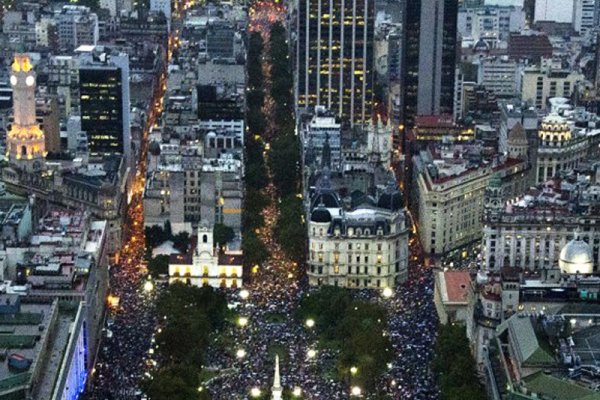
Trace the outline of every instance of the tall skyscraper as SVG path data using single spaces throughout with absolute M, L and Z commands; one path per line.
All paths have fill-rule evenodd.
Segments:
M 297 50 L 297 107 L 311 109 L 315 106 L 324 106 L 351 124 L 362 124 L 370 120 L 372 112 L 374 11 L 374 0 L 300 0 L 297 16 L 298 31 Z
M 43 170 L 46 152 L 44 134 L 39 125 L 36 118 L 36 103 L 35 98 L 36 76 L 27 54 L 16 54 L 12 63 L 10 80 L 13 90 L 13 121 L 7 134 L 7 149 L 10 165 L 29 172 Z
M 81 129 L 87 133 L 90 154 L 121 154 L 131 161 L 130 104 L 129 83 L 129 60 L 127 54 L 121 53 L 113 53 L 101 46 L 90 48 L 85 46 L 79 49 L 79 78 L 81 125 Z
M 458 0 L 407 0 L 406 4 L 405 21 L 404 86 L 404 122 L 407 127 L 412 127 L 415 115 L 428 115 L 451 114 L 453 110 L 453 98 L 456 58 Z

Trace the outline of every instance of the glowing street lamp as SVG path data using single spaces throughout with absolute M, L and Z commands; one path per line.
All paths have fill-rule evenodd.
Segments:
M 154 287 L 154 285 L 151 280 L 147 280 L 144 285 L 144 291 L 148 293 L 153 291 Z
M 350 369 L 350 371 L 352 375 L 356 375 L 358 371 L 358 368 L 356 366 L 352 366 Z
M 309 328 L 313 328 L 315 325 L 315 320 L 310 318 L 306 320 L 306 326 Z
M 248 299 L 250 294 L 248 290 L 244 289 L 242 289 L 239 294 L 240 298 L 244 300 Z
M 300 387 L 295 387 L 292 393 L 294 397 L 300 397 L 302 393 L 302 391 Z
M 361 396 L 362 391 L 360 387 L 356 386 L 355 386 L 351 388 L 351 395 L 354 396 Z
M 391 288 L 387 287 L 385 288 L 384 288 L 382 293 L 383 297 L 387 298 L 391 298 L 393 294 L 393 290 Z
M 243 327 L 247 326 L 248 322 L 248 318 L 244 317 L 239 317 L 238 321 L 238 325 L 241 327 Z
M 255 387 L 251 389 L 250 393 L 252 397 L 256 398 L 260 397 L 261 393 L 260 389 L 256 387 Z
M 246 355 L 246 353 L 244 349 L 238 349 L 236 353 L 236 357 L 240 359 L 244 358 Z
M 311 359 L 315 357 L 316 355 L 316 351 L 314 349 L 310 349 L 309 351 L 308 349 L 307 355 L 309 359 Z

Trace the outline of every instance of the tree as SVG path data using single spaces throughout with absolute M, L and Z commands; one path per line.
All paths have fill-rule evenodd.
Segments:
M 279 208 L 280 210 L 280 216 L 275 231 L 276 236 L 278 241 L 291 259 L 300 262 L 304 259 L 305 255 L 306 232 L 305 227 L 302 221 L 303 211 L 302 201 L 296 195 L 289 195 L 281 201 Z
M 474 400 L 483 400 L 487 398 L 482 385 L 477 375 L 476 363 L 471 353 L 464 326 L 459 325 L 440 325 L 438 332 L 438 336 L 436 346 L 436 354 L 432 364 L 433 369 L 437 375 L 439 385 L 442 393 L 441 400 L 457 400 L 466 398 Z
M 235 234 L 234 230 L 230 227 L 219 223 L 215 223 L 213 230 L 214 242 L 220 245 L 224 245 L 231 241 L 235 238 Z
M 278 190 L 279 194 L 283 197 L 291 194 L 295 194 L 298 188 L 299 178 L 299 145 L 295 136 L 291 135 L 283 135 L 274 140 L 272 144 L 269 159 L 269 166 L 273 175 L 273 181 Z
M 169 259 L 169 255 L 158 255 L 150 260 L 148 263 L 148 269 L 153 276 L 168 274 Z
M 252 266 L 258 264 L 262 264 L 268 257 L 268 252 L 264 244 L 253 231 L 247 231 L 243 237 L 242 246 L 244 257 L 244 261 L 247 266 Z
M 164 236 L 166 239 L 164 240 L 168 240 L 171 239 L 173 235 L 170 220 L 166 220 L 164 224 Z
M 190 237 L 188 232 L 184 231 L 183 231 L 172 237 L 173 243 L 173 247 L 175 248 L 182 253 L 187 253 L 190 243 Z
M 161 244 L 170 238 L 166 235 L 164 229 L 157 225 L 153 225 L 153 226 L 145 228 L 146 247 L 153 249 Z

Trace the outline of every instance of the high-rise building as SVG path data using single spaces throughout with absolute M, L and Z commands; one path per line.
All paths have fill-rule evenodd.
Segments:
M 404 111 L 403 119 L 406 127 L 412 127 L 415 115 L 429 115 L 452 114 L 453 106 L 456 52 L 458 0 L 412 0 L 407 2 L 405 16 L 404 92 Z
M 36 118 L 36 103 L 35 99 L 36 77 L 33 67 L 27 54 L 16 54 L 12 64 L 10 81 L 13 89 L 13 121 L 7 134 L 7 150 L 10 164 L 20 169 L 31 172 L 43 169 L 46 154 L 44 134 L 39 125 Z
M 302 0 L 298 10 L 297 67 L 297 108 L 312 110 L 316 106 L 324 106 L 352 125 L 360 125 L 370 120 L 372 112 L 374 9 L 374 0 L 349 1 L 345 0 L 334 0 L 327 2 L 320 0 Z
M 79 54 L 79 91 L 81 118 L 81 129 L 87 133 L 90 154 L 123 154 L 127 160 L 131 160 L 130 104 L 129 83 L 129 59 L 126 53 L 113 53 L 101 46 L 93 47 L 83 46 L 77 50 Z

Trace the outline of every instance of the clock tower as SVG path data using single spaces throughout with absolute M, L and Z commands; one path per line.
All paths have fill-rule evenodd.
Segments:
M 24 54 L 15 54 L 14 60 L 11 66 L 10 82 L 13 90 L 13 121 L 7 134 L 7 152 L 10 165 L 29 172 L 38 171 L 44 169 L 46 151 L 44 134 L 36 120 L 36 108 L 35 99 L 36 77 L 28 55 Z

